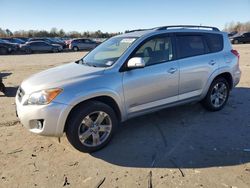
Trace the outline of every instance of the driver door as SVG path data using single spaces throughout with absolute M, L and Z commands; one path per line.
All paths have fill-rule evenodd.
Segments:
M 178 100 L 179 69 L 178 61 L 174 59 L 174 55 L 173 51 L 172 40 L 170 36 L 162 36 L 158 37 L 155 37 L 148 40 L 142 44 L 137 51 L 133 53 L 132 57 L 142 57 L 145 62 L 146 66 L 143 68 L 134 69 L 125 71 L 123 75 L 123 84 L 125 103 L 129 118 L 130 117 L 140 112 L 146 111 L 154 108 L 174 102 Z

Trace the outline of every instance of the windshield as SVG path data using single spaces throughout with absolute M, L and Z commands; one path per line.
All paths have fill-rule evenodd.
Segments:
M 119 37 L 114 37 L 116 38 L 112 38 L 104 42 L 97 47 L 88 54 L 82 59 L 81 64 L 85 64 L 90 66 L 99 67 L 108 67 L 113 65 L 118 59 L 126 50 L 137 38 Z

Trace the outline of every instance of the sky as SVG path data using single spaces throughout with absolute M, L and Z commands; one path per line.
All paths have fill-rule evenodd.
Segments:
M 233 22 L 243 22 L 250 21 L 250 0 L 171 0 L 173 1 L 165 0 L 0 0 L 0 28 L 5 29 L 10 29 L 11 31 L 20 30 L 27 30 L 31 29 L 38 30 L 49 30 L 54 27 L 68 31 L 95 31 L 100 30 L 104 32 L 123 32 L 129 30 L 143 28 L 150 28 L 159 26 L 183 24 L 208 25 L 217 27 L 223 29 L 226 23 Z

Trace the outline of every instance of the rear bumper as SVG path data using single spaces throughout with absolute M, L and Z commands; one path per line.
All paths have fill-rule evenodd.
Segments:
M 239 70 L 235 72 L 233 76 L 233 87 L 234 87 L 240 82 L 241 74 L 241 70 Z

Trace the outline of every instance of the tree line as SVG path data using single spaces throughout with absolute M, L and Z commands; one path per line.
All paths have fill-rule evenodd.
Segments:
M 30 38 L 35 37 L 60 37 L 79 38 L 83 37 L 92 38 L 109 38 L 116 35 L 121 34 L 123 33 L 121 32 L 112 32 L 114 33 L 103 32 L 100 30 L 92 32 L 90 31 L 86 31 L 82 32 L 74 31 L 66 32 L 62 29 L 53 28 L 49 31 L 45 30 L 26 30 L 12 31 L 8 29 L 4 29 L 0 28 L 0 36 L 1 38 L 12 37 L 26 37 Z M 250 21 L 246 22 L 232 22 L 225 24 L 225 26 L 223 30 L 227 32 L 236 32 L 234 31 L 241 32 L 250 32 Z M 127 32 L 126 30 L 125 33 Z
M 224 31 L 229 32 L 250 32 L 250 21 L 246 22 L 232 22 L 225 24 Z
M 104 32 L 100 31 L 100 30 L 92 32 L 88 31 L 81 32 L 75 31 L 66 32 L 62 29 L 53 28 L 49 31 L 43 30 L 26 30 L 12 31 L 8 29 L 1 29 L 0 27 L 0 37 L 4 38 L 9 37 L 26 37 L 30 38 L 35 37 L 60 37 L 79 38 L 83 37 L 92 38 L 109 38 L 116 35 L 121 34 L 121 32 L 116 33 L 112 33 Z

